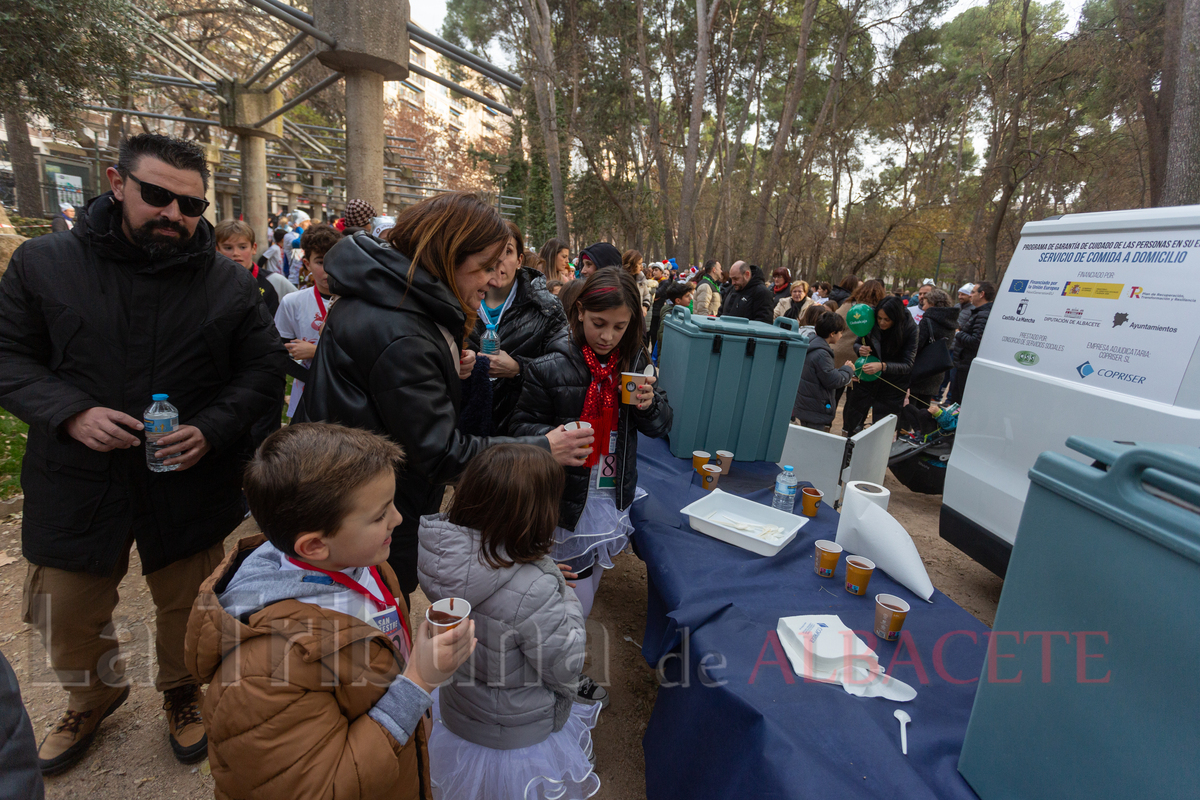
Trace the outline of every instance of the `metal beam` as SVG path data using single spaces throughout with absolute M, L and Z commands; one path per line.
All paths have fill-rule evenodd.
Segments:
M 265 94 L 270 92 L 296 73 L 300 69 L 310 61 L 317 56 L 318 51 L 314 49 L 295 62 L 274 81 L 262 90 Z
M 475 92 L 410 62 L 409 69 L 419 75 L 442 85 L 510 117 L 515 114 L 512 110 L 500 103 Z
M 190 56 L 186 53 L 180 52 L 181 55 L 190 61 L 194 58 L 203 63 L 206 67 L 192 61 L 196 66 L 220 79 L 227 80 L 232 80 L 231 76 L 168 29 L 160 22 L 140 8 L 133 6 L 134 10 L 164 32 L 169 37 L 189 52 Z M 174 48 L 178 52 L 180 51 L 169 42 L 163 42 Z
M 221 75 L 189 54 L 164 35 L 157 31 L 149 28 L 147 32 L 173 51 L 186 62 L 190 64 L 202 72 L 210 75 L 214 78 L 221 79 Z
M 284 104 L 278 109 L 252 125 L 253 128 L 258 128 L 308 99 L 344 77 L 343 73 L 337 71 L 320 82 Z M 247 0 L 251 2 L 258 2 L 261 0 Z
M 283 57 L 302 42 L 308 34 L 301 32 L 295 35 L 287 44 L 261 67 L 249 78 L 244 83 L 245 86 L 249 86 L 266 76 Z
M 219 102 L 227 105 L 228 101 L 216 91 L 208 88 L 201 82 L 192 77 L 184 70 L 161 54 L 144 45 L 139 43 L 139 47 L 147 53 L 156 58 L 162 63 L 179 73 L 186 81 L 203 91 L 217 98 Z
M 328 155 L 332 152 L 321 143 L 305 132 L 302 127 L 290 120 L 285 118 L 284 123 L 285 130 L 291 128 L 292 134 L 309 146 L 314 148 L 316 151 Z
M 312 164 L 297 152 L 285 141 L 281 139 L 277 144 L 285 149 L 307 169 L 312 170 Z
M 248 3 L 292 26 L 325 43 L 332 48 L 336 48 L 337 42 L 333 36 L 314 27 L 311 23 L 307 22 L 290 12 L 285 11 L 267 0 L 243 0 Z
M 465 66 L 469 67 L 502 84 L 518 90 L 523 87 L 523 80 L 518 76 L 492 64 L 468 51 L 449 42 L 409 22 L 407 28 L 411 38 Z
M 197 118 L 181 117 L 173 115 L 163 114 L 141 111 L 133 109 L 126 109 L 92 105 L 81 105 L 80 108 L 96 111 L 112 113 L 119 113 L 150 118 L 167 120 L 195 124 L 200 124 L 216 126 L 221 124 L 217 121 Z
M 132 73 L 133 77 L 141 79 L 154 79 L 174 81 L 181 81 L 181 79 L 174 76 L 142 71 Z M 206 87 L 216 90 L 216 82 L 201 81 L 197 81 Z

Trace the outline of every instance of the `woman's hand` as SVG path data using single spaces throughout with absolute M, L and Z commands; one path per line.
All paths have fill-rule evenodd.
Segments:
M 459 376 L 461 380 L 465 380 L 469 378 L 473 371 L 476 358 L 476 351 L 468 350 L 463 350 L 460 357 L 459 368 Z
M 488 356 L 489 362 L 489 377 L 494 378 L 511 378 L 520 375 L 520 365 L 506 352 L 502 350 L 494 354 Z
M 549 442 L 552 455 L 559 464 L 565 466 L 582 466 L 591 452 L 591 446 L 594 439 L 594 432 L 591 428 L 575 429 L 568 431 L 561 425 L 545 435 Z
M 884 367 L 883 362 L 870 362 L 872 363 L 867 363 L 862 366 L 862 372 L 866 374 L 874 374 L 882 372 Z
M 317 345 L 300 339 L 295 339 L 285 345 L 290 357 L 295 360 L 300 361 L 311 359 L 315 357 Z
M 864 345 L 860 345 L 857 349 L 858 355 L 862 357 L 871 356 L 871 350 L 870 346 Z
M 648 410 L 652 404 L 654 398 L 653 385 L 657 379 L 653 376 L 649 376 L 644 384 L 640 385 L 635 392 L 635 399 L 637 408 L 642 411 Z

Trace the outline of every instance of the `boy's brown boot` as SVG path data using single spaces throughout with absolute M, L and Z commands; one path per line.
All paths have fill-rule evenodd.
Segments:
M 170 745 L 177 759 L 184 764 L 196 763 L 207 757 L 207 740 L 199 708 L 200 698 L 199 688 L 195 683 L 164 691 L 164 709 L 167 713 Z
M 38 752 L 39 767 L 43 775 L 54 775 L 67 769 L 83 757 L 95 738 L 101 721 L 123 704 L 130 694 L 130 689 L 128 685 L 121 687 L 114 687 L 112 700 L 90 711 L 82 712 L 68 709 L 60 721 L 43 741 Z

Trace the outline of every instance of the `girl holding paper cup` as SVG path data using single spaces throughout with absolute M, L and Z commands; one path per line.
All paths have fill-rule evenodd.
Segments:
M 552 555 L 556 562 L 568 564 L 579 577 L 576 588 L 586 616 L 590 611 L 602 571 L 613 566 L 612 557 L 625 547 L 631 530 L 628 509 L 643 493 L 637 487 L 637 433 L 657 438 L 667 435 L 673 414 L 664 394 L 654 386 L 656 378 L 647 376 L 630 396 L 632 403 L 621 403 L 621 373 L 642 373 L 650 361 L 642 345 L 645 327 L 638 287 L 630 275 L 615 269 L 600 269 L 589 277 L 567 311 L 570 338 L 564 347 L 532 362 L 527 371 L 523 392 L 513 416 L 511 431 L 516 436 L 537 436 L 575 419 L 589 422 L 595 434 L 592 453 L 582 467 L 565 467 L 567 478 Z

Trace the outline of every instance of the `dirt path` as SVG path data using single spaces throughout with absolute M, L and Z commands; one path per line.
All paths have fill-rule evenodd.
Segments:
M 127 658 L 127 672 L 135 682 L 129 701 L 101 726 L 99 738 L 83 761 L 65 774 L 47 780 L 47 797 L 52 800 L 101 799 L 189 800 L 213 797 L 206 764 L 187 767 L 176 762 L 168 746 L 160 695 L 153 690 L 153 606 L 135 552 L 128 577 L 122 582 L 116 624 Z M 646 608 L 646 570 L 641 561 L 625 553 L 603 580 L 589 624 L 589 674 L 608 685 L 612 701 L 595 730 L 596 767 L 603 783 L 598 797 L 631 800 L 645 797 L 642 738 L 657 693 L 655 674 L 640 655 Z M 38 634 L 19 620 L 25 563 L 19 556 L 19 520 L 0 525 L 0 648 L 15 668 L 39 741 L 65 707 L 65 696 L 53 679 Z M 886 484 L 893 494 L 889 510 L 912 533 L 934 584 L 987 625 L 992 623 L 1002 581 L 939 538 L 936 529 L 941 496 L 915 495 L 889 477 Z M 249 521 L 230 537 L 226 546 L 257 530 Z M 427 601 L 418 593 L 413 602 L 413 616 L 423 615 Z

